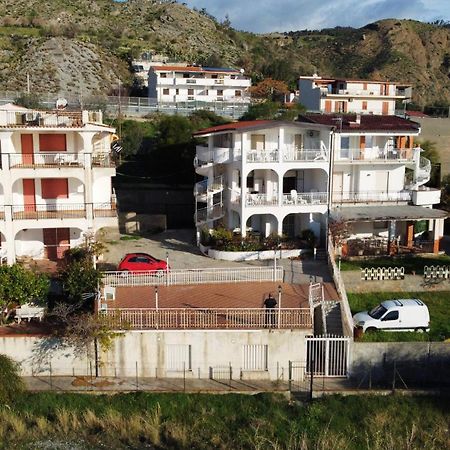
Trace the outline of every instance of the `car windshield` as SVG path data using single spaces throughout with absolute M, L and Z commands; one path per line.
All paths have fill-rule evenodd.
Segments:
M 381 304 L 373 308 L 369 313 L 368 311 L 369 316 L 375 319 L 379 319 L 386 313 L 387 309 L 383 306 Z

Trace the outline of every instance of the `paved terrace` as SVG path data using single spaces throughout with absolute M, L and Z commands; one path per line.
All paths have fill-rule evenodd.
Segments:
M 309 306 L 309 284 L 296 285 L 274 282 L 259 282 L 233 284 L 229 283 L 173 286 L 152 286 L 116 287 L 115 300 L 101 301 L 107 308 L 104 314 L 113 320 L 113 326 L 118 328 L 145 329 L 260 329 L 264 328 L 311 329 L 312 321 Z M 324 285 L 324 296 L 326 300 L 337 300 L 338 296 L 332 283 Z M 264 301 L 271 292 L 278 302 L 277 308 L 270 311 L 264 308 Z M 278 286 L 281 286 L 281 295 L 278 294 Z

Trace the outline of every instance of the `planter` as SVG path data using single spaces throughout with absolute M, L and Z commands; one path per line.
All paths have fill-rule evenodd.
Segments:
M 205 254 L 213 259 L 229 261 L 241 261 L 264 260 L 273 260 L 275 256 L 278 259 L 286 259 L 299 257 L 302 253 L 308 253 L 308 249 L 277 250 L 254 251 L 242 252 L 220 251 L 209 248 Z

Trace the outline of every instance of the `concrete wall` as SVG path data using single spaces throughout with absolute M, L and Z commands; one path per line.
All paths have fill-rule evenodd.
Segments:
M 404 387 L 400 376 L 408 387 L 433 386 L 441 386 L 450 385 L 450 344 L 434 342 L 401 342 L 363 343 L 357 342 L 352 345 L 349 373 L 351 378 L 360 380 L 366 375 L 366 383 L 370 374 L 373 384 L 391 387 L 394 377 L 394 370 L 396 370 L 396 387 Z
M 242 372 L 242 379 L 265 379 L 276 380 L 280 377 L 287 381 L 289 360 L 298 361 L 306 361 L 305 338 L 308 330 L 209 331 L 175 331 L 157 331 L 127 332 L 114 340 L 112 349 L 106 354 L 101 355 L 100 376 L 136 376 L 136 368 L 140 377 L 183 377 L 182 367 L 179 363 L 183 360 L 189 377 L 208 378 L 211 367 L 227 372 L 231 363 L 234 378 L 238 378 Z M 52 338 L 32 337 L 20 337 L 0 337 L 0 354 L 6 354 L 21 364 L 22 375 L 50 374 L 50 367 L 53 375 L 89 374 L 89 359 L 80 355 L 74 355 L 72 348 L 58 348 L 58 341 Z M 267 370 L 244 370 L 244 345 L 267 346 Z M 189 352 L 182 353 L 190 346 Z M 190 352 L 190 365 L 187 360 Z M 172 370 L 177 365 L 179 370 Z

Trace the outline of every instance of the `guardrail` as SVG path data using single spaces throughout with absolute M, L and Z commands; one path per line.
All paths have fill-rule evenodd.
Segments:
M 375 191 L 369 191 L 367 192 L 333 192 L 332 199 L 333 203 L 349 203 L 372 202 L 407 202 L 411 201 L 412 195 L 411 191 L 399 191 L 395 192 Z
M 261 329 L 266 328 L 281 329 L 312 328 L 312 323 L 309 308 L 283 308 L 279 309 L 255 308 L 198 308 L 192 309 L 186 308 L 150 309 L 113 308 L 100 311 L 101 315 L 110 321 L 112 327 L 118 329 Z
M 372 267 L 370 268 L 361 268 L 361 280 L 399 280 L 404 279 L 405 275 L 405 267 Z
M 201 284 L 224 283 L 279 281 L 283 281 L 283 267 L 243 267 L 241 268 L 219 268 L 191 269 L 150 272 L 131 272 L 111 271 L 103 273 L 103 284 L 110 286 L 144 286 L 167 285 L 192 285 Z
M 327 192 L 310 192 L 306 193 L 303 192 L 295 194 L 283 194 L 283 205 L 304 205 L 323 204 L 327 204 L 328 196 Z

